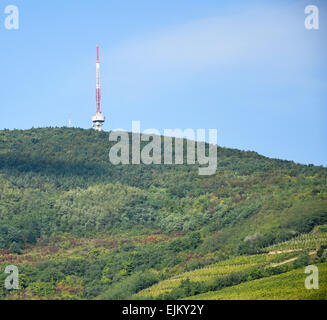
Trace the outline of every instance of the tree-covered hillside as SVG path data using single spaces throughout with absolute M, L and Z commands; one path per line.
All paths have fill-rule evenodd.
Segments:
M 0 282 L 5 278 L 4 267 L 12 262 L 20 269 L 20 290 L 9 292 L 0 286 L 0 298 L 107 299 L 137 297 L 138 293 L 155 284 L 180 274 L 240 256 L 249 256 L 263 254 L 272 246 L 308 234 L 322 234 L 327 222 L 327 168 L 301 165 L 293 162 L 266 158 L 256 153 L 223 148 L 218 148 L 218 172 L 212 176 L 199 176 L 197 165 L 111 165 L 108 155 L 111 144 L 107 132 L 68 128 L 46 128 L 26 130 L 0 130 Z M 199 286 L 198 291 L 191 290 L 189 296 L 218 289 L 194 282 Z M 324 259 L 324 252 L 319 256 L 306 253 L 304 246 L 299 259 Z M 259 278 L 296 269 L 297 264 L 284 270 L 263 272 Z M 324 251 L 325 241 L 316 243 L 315 250 Z M 171 294 L 167 298 L 186 298 L 185 294 Z M 255 276 L 248 269 L 243 281 Z M 259 263 L 256 270 L 260 270 L 264 267 Z M 239 285 L 231 280 L 230 285 Z

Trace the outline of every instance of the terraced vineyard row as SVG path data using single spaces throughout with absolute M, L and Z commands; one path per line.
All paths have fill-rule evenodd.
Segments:
M 284 242 L 271 246 L 267 248 L 266 249 L 270 251 L 283 250 L 290 250 L 317 249 L 321 246 L 319 245 L 327 244 L 327 233 L 317 232 L 316 233 L 304 234 L 297 237 L 288 241 Z

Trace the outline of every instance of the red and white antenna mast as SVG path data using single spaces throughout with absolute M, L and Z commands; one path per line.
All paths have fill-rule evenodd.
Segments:
M 97 47 L 97 53 L 96 70 L 96 107 L 97 105 L 96 111 L 97 113 L 101 113 L 101 93 L 100 76 L 100 70 L 99 53 L 99 47 Z
M 100 71 L 99 52 L 99 47 L 97 46 L 97 51 L 96 70 L 96 115 L 92 117 L 93 127 L 98 131 L 102 131 L 102 127 L 105 120 L 105 117 L 102 115 L 101 110 L 101 92 L 100 75 Z

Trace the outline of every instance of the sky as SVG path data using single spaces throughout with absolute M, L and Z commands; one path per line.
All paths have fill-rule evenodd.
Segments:
M 0 129 L 27 129 L 33 127 L 66 126 L 70 115 L 73 127 L 91 128 L 91 117 L 95 112 L 95 73 L 96 45 L 100 46 L 102 98 L 102 110 L 107 119 L 103 129 L 108 130 L 120 128 L 131 130 L 132 120 L 141 120 L 141 131 L 151 128 L 160 130 L 177 128 L 186 129 L 218 129 L 218 145 L 243 150 L 252 150 L 269 157 L 290 160 L 304 164 L 327 165 L 327 3 L 323 0 L 233 0 L 229 1 L 209 0 L 92 0 L 87 1 L 69 0 L 44 1 L 40 0 L 0 0 Z M 319 30 L 307 30 L 304 23 L 306 16 L 304 10 L 307 5 L 316 5 L 319 9 Z M 7 30 L 4 25 L 6 15 L 4 11 L 7 5 L 16 5 L 19 10 L 19 30 Z

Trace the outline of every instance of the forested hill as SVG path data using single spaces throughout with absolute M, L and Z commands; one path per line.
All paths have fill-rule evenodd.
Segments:
M 99 133 L 92 130 L 61 128 L 41 128 L 43 129 L 20 130 L 0 130 L 0 165 L 1 171 L 9 175 L 16 173 L 36 175 L 42 180 L 47 176 L 52 183 L 60 178 L 60 188 L 70 188 L 75 186 L 86 187 L 96 183 L 118 182 L 137 187 L 144 188 L 163 183 L 162 177 L 173 173 L 171 178 L 181 175 L 193 179 L 198 177 L 196 166 L 168 165 L 163 166 L 155 165 L 151 166 L 145 165 L 115 166 L 110 163 L 108 157 L 109 148 L 113 143 L 109 143 L 108 133 L 104 132 Z M 201 193 L 216 190 L 217 184 L 213 183 L 226 174 L 245 177 L 251 176 L 274 175 L 285 174 L 291 177 L 306 176 L 325 176 L 327 168 L 295 164 L 294 162 L 268 158 L 251 151 L 241 151 L 234 149 L 218 148 L 218 156 L 219 168 L 216 176 L 212 177 L 206 188 L 201 184 Z M 74 185 L 69 184 L 69 177 L 73 177 Z M 171 183 L 170 179 L 167 186 L 174 187 Z M 208 180 L 207 176 L 201 180 Z
M 44 128 L 27 130 L 0 130 L 0 253 L 0 263 L 5 261 L 6 254 L 21 256 L 43 244 L 48 245 L 54 239 L 81 241 L 88 239 L 107 241 L 97 246 L 99 263 L 93 275 L 73 274 L 83 289 L 78 297 L 94 298 L 129 281 L 135 281 L 136 274 L 152 269 L 148 286 L 157 280 L 158 272 L 192 269 L 239 254 L 252 254 L 260 252 L 269 246 L 312 231 L 316 226 L 327 224 L 327 168 L 301 165 L 293 162 L 267 158 L 253 152 L 222 148 L 218 148 L 218 172 L 212 176 L 199 176 L 197 165 L 111 165 L 108 156 L 110 145 L 107 132 L 70 128 Z M 63 272 L 58 279 L 52 279 L 51 286 L 55 287 L 68 276 Z M 95 257 L 78 256 L 84 264 L 89 265 Z M 26 283 L 26 288 L 37 282 L 47 282 L 34 278 Z M 56 258 L 56 267 L 64 255 Z M 46 260 L 51 264 L 51 255 Z

